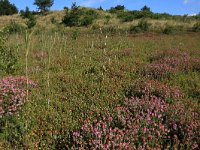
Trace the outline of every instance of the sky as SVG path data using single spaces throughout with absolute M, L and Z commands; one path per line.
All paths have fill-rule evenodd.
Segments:
M 54 4 L 51 8 L 51 10 L 60 10 L 64 8 L 64 6 L 70 7 L 73 2 L 75 2 L 80 6 L 85 6 L 90 7 L 97 8 L 101 5 L 104 9 L 108 9 L 117 5 L 123 5 L 127 8 L 125 9 L 133 10 L 137 10 L 141 9 L 144 5 L 146 5 L 151 8 L 152 12 L 165 13 L 163 12 L 169 13 L 175 15 L 180 15 L 187 14 L 191 15 L 200 13 L 200 0 L 54 0 Z M 10 0 L 10 2 L 16 5 L 19 10 L 23 9 L 27 6 L 32 10 L 37 10 L 37 8 L 34 4 L 33 6 L 34 0 Z

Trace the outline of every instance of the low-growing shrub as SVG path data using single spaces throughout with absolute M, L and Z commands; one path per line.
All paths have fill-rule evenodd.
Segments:
M 27 95 L 26 94 L 26 90 L 28 90 L 32 89 L 30 88 L 37 85 L 33 82 L 34 81 L 28 79 L 25 77 L 14 77 L 10 76 L 12 77 L 8 77 L 0 79 L 0 118 L 4 116 L 5 115 L 13 114 L 14 113 L 26 102 L 25 99 Z M 28 85 L 28 89 L 27 88 Z
M 57 22 L 58 21 L 54 18 L 56 17 L 51 17 L 51 22 L 52 24 L 56 24 Z
M 89 119 L 84 121 L 82 127 L 78 130 L 73 132 L 72 137 L 73 145 L 72 143 L 72 148 L 93 149 L 149 149 L 155 148 L 159 149 L 174 148 L 178 147 L 183 148 L 194 149 L 199 146 L 199 135 L 200 127 L 199 129 L 200 122 L 194 119 L 193 113 L 187 111 L 183 104 L 179 103 L 171 104 L 166 103 L 163 99 L 152 95 L 150 96 L 147 94 L 140 98 L 136 97 L 133 97 L 129 99 L 125 99 L 123 106 L 117 106 L 114 114 L 106 113 L 108 114 L 93 121 Z M 187 112 L 187 119 L 185 114 Z
M 173 101 L 173 100 L 177 100 L 183 98 L 183 92 L 177 87 L 172 87 L 166 84 L 163 84 L 163 83 L 156 80 L 151 80 L 145 79 L 147 80 L 137 80 L 134 84 L 130 85 L 124 89 L 125 95 L 127 98 L 136 97 L 141 98 L 145 96 L 146 95 L 153 96 L 151 95 L 161 98 L 167 102 L 170 100 Z
M 193 27 L 193 31 L 195 32 L 199 32 L 200 30 L 200 22 L 198 22 L 194 24 Z
M 175 28 L 172 26 L 167 25 L 164 29 L 163 32 L 165 34 L 173 34 L 175 32 Z
M 18 64 L 18 59 L 17 55 L 14 50 L 6 45 L 6 43 L 8 39 L 8 33 L 7 33 L 4 31 L 0 31 L 0 75 L 5 74 L 7 74 L 14 73 L 17 68 Z
M 170 51 L 167 51 L 158 53 L 150 57 L 150 63 L 148 64 L 141 70 L 140 71 L 143 75 L 153 77 L 154 79 L 158 79 L 169 78 L 170 76 L 175 74 L 179 72 L 187 73 L 190 71 L 199 71 L 200 59 L 191 57 L 189 53 L 182 52 L 178 50 L 174 50 Z
M 36 25 L 37 21 L 36 23 L 36 19 L 33 15 L 31 16 L 30 16 L 27 22 L 26 23 L 26 24 L 29 30 L 30 29 L 32 28 Z
M 16 21 L 11 21 L 4 29 L 4 30 L 9 32 L 10 34 L 19 33 L 23 33 L 25 31 L 26 27 L 20 24 L 15 22 Z
M 140 20 L 137 26 L 131 26 L 129 30 L 130 33 L 137 33 L 142 32 L 146 32 L 150 30 L 151 24 L 149 23 L 145 20 L 141 20 L 141 22 Z

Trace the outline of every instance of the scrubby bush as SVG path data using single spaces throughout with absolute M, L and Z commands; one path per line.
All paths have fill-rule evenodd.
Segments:
M 75 4 L 77 3 L 73 3 L 71 7 L 71 10 L 66 10 L 66 13 L 62 20 L 62 22 L 67 26 L 71 26 L 69 27 L 76 26 L 87 26 L 92 24 L 94 20 L 98 17 L 98 14 L 93 10 L 89 10 L 82 8 L 81 10 L 80 7 Z
M 110 13 L 116 13 L 120 11 L 124 11 L 125 10 L 125 6 L 123 5 L 116 5 L 118 6 L 112 7 L 108 10 Z
M 26 23 L 27 27 L 29 28 L 27 29 L 33 28 L 36 24 L 36 19 L 34 15 L 34 12 L 31 12 L 27 6 L 25 10 L 26 11 L 22 10 L 21 9 L 20 13 L 23 19 L 24 17 L 24 19 L 27 18 L 28 19 Z
M 196 22 L 198 23 L 195 23 L 193 27 L 193 31 L 198 32 L 200 31 L 200 22 Z
M 135 18 L 133 14 L 129 11 L 121 11 L 123 12 L 119 12 L 117 15 L 117 16 L 122 22 L 126 22 L 133 21 L 134 17 Z
M 138 25 L 134 26 L 134 25 L 130 27 L 129 32 L 132 33 L 136 33 L 149 31 L 150 29 L 151 24 L 149 23 L 145 20 L 140 20 L 142 21 L 139 21 Z
M 36 22 L 37 24 L 36 19 L 34 15 L 32 15 L 28 18 L 28 22 L 27 20 L 26 24 L 28 28 L 29 29 L 33 28 L 36 24 Z
M 20 24 L 15 22 L 16 21 L 11 21 L 4 29 L 4 30 L 9 32 L 9 34 L 18 33 L 23 33 L 26 27 Z
M 24 10 L 22 10 L 21 9 L 20 14 L 22 18 L 30 18 L 33 14 L 34 13 L 30 11 L 28 7 L 26 7 L 24 12 Z
M 58 21 L 54 18 L 56 17 L 51 17 L 51 22 L 52 24 L 56 24 L 57 22 Z
M 163 32 L 165 34 L 173 34 L 177 33 L 182 32 L 185 30 L 186 32 L 186 29 L 184 29 L 184 26 L 178 25 L 174 26 L 170 25 L 165 25 L 165 29 L 164 27 Z

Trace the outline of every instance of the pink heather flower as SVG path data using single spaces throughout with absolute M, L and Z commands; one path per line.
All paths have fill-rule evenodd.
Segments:
M 175 122 L 173 125 L 173 129 L 176 130 L 177 130 L 177 124 Z

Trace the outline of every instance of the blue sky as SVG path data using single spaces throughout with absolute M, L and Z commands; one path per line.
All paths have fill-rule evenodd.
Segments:
M 145 5 L 149 6 L 153 12 L 166 12 L 172 14 L 180 14 L 178 15 L 187 14 L 196 14 L 200 12 L 200 0 L 54 0 L 54 4 L 51 9 L 52 10 L 56 10 L 63 9 L 64 6 L 70 7 L 72 3 L 72 2 L 76 2 L 78 5 L 92 7 L 96 8 L 100 6 L 100 5 L 105 9 L 115 6 L 118 4 L 123 5 L 128 9 L 133 10 L 137 10 L 141 8 Z M 10 2 L 15 4 L 18 8 L 19 10 L 23 9 L 27 6 L 32 10 L 36 10 L 36 6 L 33 5 L 34 1 L 35 0 L 10 0 Z

